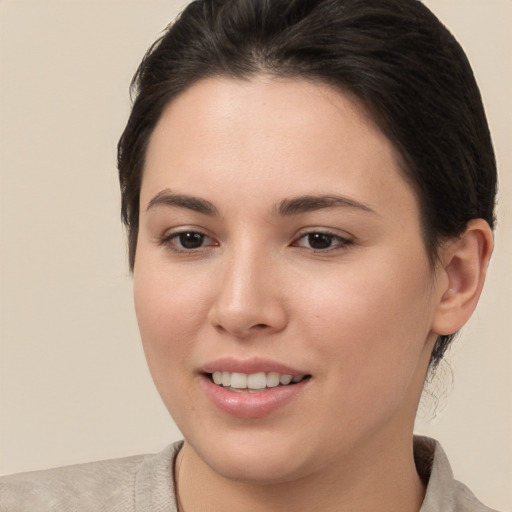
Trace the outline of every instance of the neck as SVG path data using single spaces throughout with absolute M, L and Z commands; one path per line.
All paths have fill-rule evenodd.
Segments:
M 336 464 L 328 464 L 316 471 L 293 480 L 269 484 L 242 482 L 223 477 L 207 465 L 197 454 L 189 444 L 185 443 L 177 464 L 176 486 L 181 512 L 195 512 L 205 510 L 213 512 L 236 512 L 243 510 L 254 512 L 273 510 L 301 512 L 320 509 L 324 512 L 376 512 L 404 512 L 419 511 L 425 491 L 414 465 L 412 439 L 410 435 L 410 443 L 401 447 L 392 442 L 380 443 L 373 448 L 368 446 L 358 451 L 356 457 L 348 457 Z

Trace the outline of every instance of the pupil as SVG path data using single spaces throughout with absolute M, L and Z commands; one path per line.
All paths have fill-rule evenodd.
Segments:
M 186 233 L 181 233 L 179 236 L 180 243 L 184 248 L 189 249 L 193 249 L 201 247 L 203 242 L 204 237 L 201 233 L 193 232 Z
M 308 241 L 311 247 L 315 249 L 325 249 L 330 247 L 332 243 L 332 236 L 327 234 L 321 233 L 313 233 L 308 235 Z

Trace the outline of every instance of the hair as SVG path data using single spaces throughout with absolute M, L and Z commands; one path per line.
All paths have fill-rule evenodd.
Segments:
M 118 145 L 118 166 L 122 198 L 121 215 L 128 232 L 129 264 L 132 271 L 135 261 L 138 231 L 140 190 L 148 141 L 163 111 L 172 99 L 198 81 L 209 77 L 222 76 L 245 80 L 259 74 L 319 81 L 356 96 L 364 105 L 377 125 L 393 144 L 400 158 L 402 175 L 410 184 L 418 199 L 426 252 L 432 266 L 436 265 L 439 246 L 447 239 L 460 236 L 471 219 L 483 218 L 494 228 L 494 206 L 496 191 L 496 163 L 481 96 L 470 65 L 461 47 L 452 35 L 422 3 L 416 0 L 196 0 L 189 4 L 178 18 L 148 50 L 132 81 L 133 109 Z M 453 338 L 453 334 L 439 336 L 431 356 L 431 369 L 436 367 Z

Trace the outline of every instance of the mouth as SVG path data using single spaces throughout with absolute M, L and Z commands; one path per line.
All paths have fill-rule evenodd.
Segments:
M 215 371 L 215 372 L 205 374 L 214 384 L 227 390 L 240 393 L 261 393 L 275 388 L 292 386 L 312 377 L 309 375 L 297 375 L 283 374 L 276 372 L 259 372 L 248 374 L 239 372 Z
M 283 364 L 278 361 L 261 358 L 255 358 L 242 360 L 228 357 L 218 359 L 209 363 L 202 367 L 200 372 L 202 385 L 205 394 L 216 408 L 227 415 L 241 419 L 250 419 L 263 418 L 287 407 L 291 407 L 297 397 L 307 395 L 312 375 L 302 370 Z

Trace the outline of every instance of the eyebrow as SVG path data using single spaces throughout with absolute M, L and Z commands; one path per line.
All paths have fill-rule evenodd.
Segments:
M 285 199 L 278 203 L 272 210 L 273 215 L 282 216 L 290 216 L 322 209 L 333 208 L 348 208 L 355 209 L 374 214 L 376 214 L 376 212 L 363 203 L 342 196 L 334 195 L 305 195 L 293 198 Z
M 271 210 L 272 216 L 291 216 L 318 210 L 332 208 L 350 208 L 374 214 L 377 213 L 368 206 L 363 203 L 342 196 L 334 195 L 304 195 L 285 199 L 276 204 Z M 218 209 L 211 202 L 201 198 L 184 194 L 178 194 L 174 193 L 169 189 L 165 189 L 158 193 L 148 204 L 146 211 L 157 206 L 175 207 L 188 209 L 203 214 L 211 216 L 220 216 Z
M 219 212 L 215 206 L 209 201 L 197 197 L 184 194 L 177 194 L 168 189 L 164 189 L 149 201 L 146 211 L 157 206 L 162 206 L 184 208 L 203 214 L 211 216 L 219 216 Z

